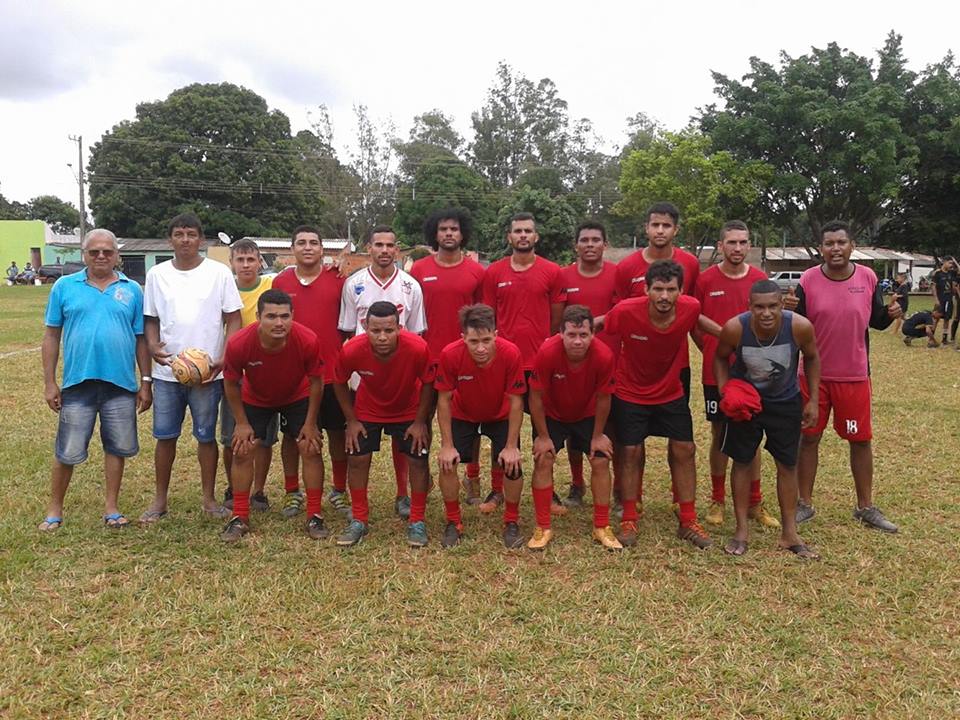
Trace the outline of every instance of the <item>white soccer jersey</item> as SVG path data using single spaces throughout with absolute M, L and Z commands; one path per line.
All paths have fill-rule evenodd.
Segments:
M 341 331 L 362 334 L 363 330 L 361 322 L 366 317 L 368 309 L 374 302 L 383 301 L 391 302 L 399 308 L 401 326 L 414 333 L 421 334 L 426 330 L 426 325 L 421 288 L 416 280 L 404 271 L 397 269 L 387 281 L 381 282 L 368 267 L 358 271 L 349 277 L 344 284 L 342 291 L 340 313 L 338 327 Z

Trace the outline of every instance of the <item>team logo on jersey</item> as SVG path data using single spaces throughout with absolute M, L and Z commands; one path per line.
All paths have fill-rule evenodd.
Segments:
M 556 380 L 562 380 L 566 379 L 566 375 L 563 373 L 554 372 L 553 377 Z
M 577 287 L 569 287 L 571 288 L 566 288 L 566 292 L 568 293 L 572 293 L 579 292 L 581 288 Z
M 647 341 L 649 337 L 641 335 L 631 334 L 630 337 L 632 339 L 644 341 Z
M 847 291 L 851 294 L 863 294 L 868 290 L 862 286 L 850 286 Z
M 376 374 L 372 371 L 368 370 L 357 370 L 358 374 L 368 376 L 373 376 Z
M 644 283 L 645 281 L 645 277 L 635 277 L 631 278 L 631 284 Z
M 512 285 L 512 281 L 505 281 L 501 282 L 498 282 L 497 287 L 500 288 Z
M 407 294 L 412 292 L 412 281 L 402 281 L 401 286 L 402 284 L 402 291 Z
M 726 291 L 722 290 L 717 290 L 709 293 L 709 296 L 712 297 L 724 296 Z
M 364 285 L 360 284 L 355 287 L 354 291 L 357 296 L 361 295 L 364 291 L 365 289 Z
M 457 378 L 458 381 L 469 381 L 474 379 L 474 376 L 470 375 L 458 375 Z
M 246 365 L 246 367 L 253 367 L 262 366 L 264 362 L 260 361 L 249 361 Z
M 134 297 L 131 291 L 125 287 L 119 286 L 114 291 L 113 298 L 118 302 L 124 305 L 128 305 Z
M 426 282 L 435 281 L 439 278 L 436 276 L 429 276 L 423 278 L 423 282 Z

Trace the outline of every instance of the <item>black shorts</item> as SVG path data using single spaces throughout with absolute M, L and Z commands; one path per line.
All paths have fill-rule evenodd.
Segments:
M 765 448 L 775 460 L 788 467 L 796 466 L 801 435 L 802 407 L 802 400 L 799 394 L 792 399 L 781 401 L 772 401 L 762 400 L 762 411 L 750 421 L 740 422 L 727 421 L 721 447 L 722 452 L 739 464 L 748 464 L 753 460 L 765 433 L 766 439 Z
M 727 419 L 719 410 L 719 404 L 721 397 L 717 386 L 703 384 L 703 392 L 705 404 L 705 415 L 708 422 L 723 422 Z
M 927 326 L 923 325 L 913 326 L 909 327 L 905 325 L 901 328 L 903 336 L 913 338 L 922 338 L 927 337 Z
M 693 429 L 691 413 L 686 399 L 682 397 L 666 403 L 653 405 L 641 405 L 624 400 L 613 395 L 611 413 L 614 419 L 618 444 L 628 446 L 641 444 L 649 436 L 658 436 L 685 442 L 693 442 Z
M 595 421 L 594 417 L 585 418 L 571 423 L 563 422 L 547 416 L 546 420 L 548 433 L 554 445 L 555 453 L 560 453 L 569 439 L 569 451 L 577 451 L 589 455 Z M 534 439 L 538 436 L 534 428 L 533 433 Z
M 259 440 L 263 440 L 269 437 L 271 423 L 279 412 L 279 429 L 283 434 L 295 439 L 299 436 L 305 422 L 309 403 L 308 399 L 305 398 L 285 406 L 268 408 L 250 405 L 244 402 L 244 409 L 249 423 L 253 428 L 255 437 Z
M 403 437 L 412 422 L 388 423 L 374 423 L 362 421 L 367 434 L 366 439 L 361 435 L 359 439 L 359 451 L 347 453 L 356 456 L 368 455 L 380 449 L 382 433 L 390 436 L 394 443 L 398 443 L 403 453 L 414 458 L 427 458 L 429 454 L 429 446 L 416 453 L 412 452 L 412 439 Z
M 454 446 L 460 457 L 460 463 L 470 463 L 475 461 L 473 454 L 475 443 L 481 434 L 491 439 L 491 456 L 494 462 L 498 458 L 500 453 L 505 447 L 508 435 L 509 423 L 508 419 L 484 423 L 477 423 L 451 417 L 451 428 Z
M 330 431 L 342 431 L 345 427 L 346 421 L 334 391 L 333 385 L 329 384 L 324 386 L 322 398 L 320 407 L 318 424 L 322 429 Z

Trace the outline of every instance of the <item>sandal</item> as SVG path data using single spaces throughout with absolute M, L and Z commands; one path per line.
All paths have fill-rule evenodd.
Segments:
M 806 560 L 819 560 L 820 556 L 805 544 L 802 543 L 780 548 L 781 549 L 792 553 L 799 558 Z
M 103 516 L 104 525 L 111 529 L 122 529 L 130 525 L 130 521 L 120 512 L 108 514 Z
M 730 539 L 724 547 L 724 552 L 729 555 L 738 557 L 746 554 L 748 547 L 747 541 L 735 539 Z
M 167 515 L 167 511 L 147 510 L 139 517 L 139 522 L 144 525 L 150 525 L 156 523 Z
M 57 530 L 63 525 L 63 517 L 48 516 L 38 525 L 38 529 L 42 532 L 52 532 Z
M 202 510 L 208 517 L 215 519 L 229 519 L 232 515 L 232 511 L 222 505 L 213 510 L 209 510 L 203 507 Z

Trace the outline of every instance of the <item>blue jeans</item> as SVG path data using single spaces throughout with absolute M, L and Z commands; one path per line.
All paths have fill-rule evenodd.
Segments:
M 189 407 L 193 426 L 193 435 L 199 443 L 215 443 L 219 403 L 222 395 L 222 381 L 218 380 L 205 383 L 198 386 L 188 386 L 177 382 L 154 379 L 153 399 L 153 435 L 155 439 L 162 440 L 176 439 L 180 436 L 187 406 Z
M 136 394 L 106 381 L 89 380 L 61 390 L 61 407 L 55 444 L 55 458 L 63 464 L 72 466 L 84 462 L 88 456 L 88 447 L 98 414 L 100 418 L 100 434 L 104 452 L 119 457 L 132 457 L 139 452 L 136 418 Z

